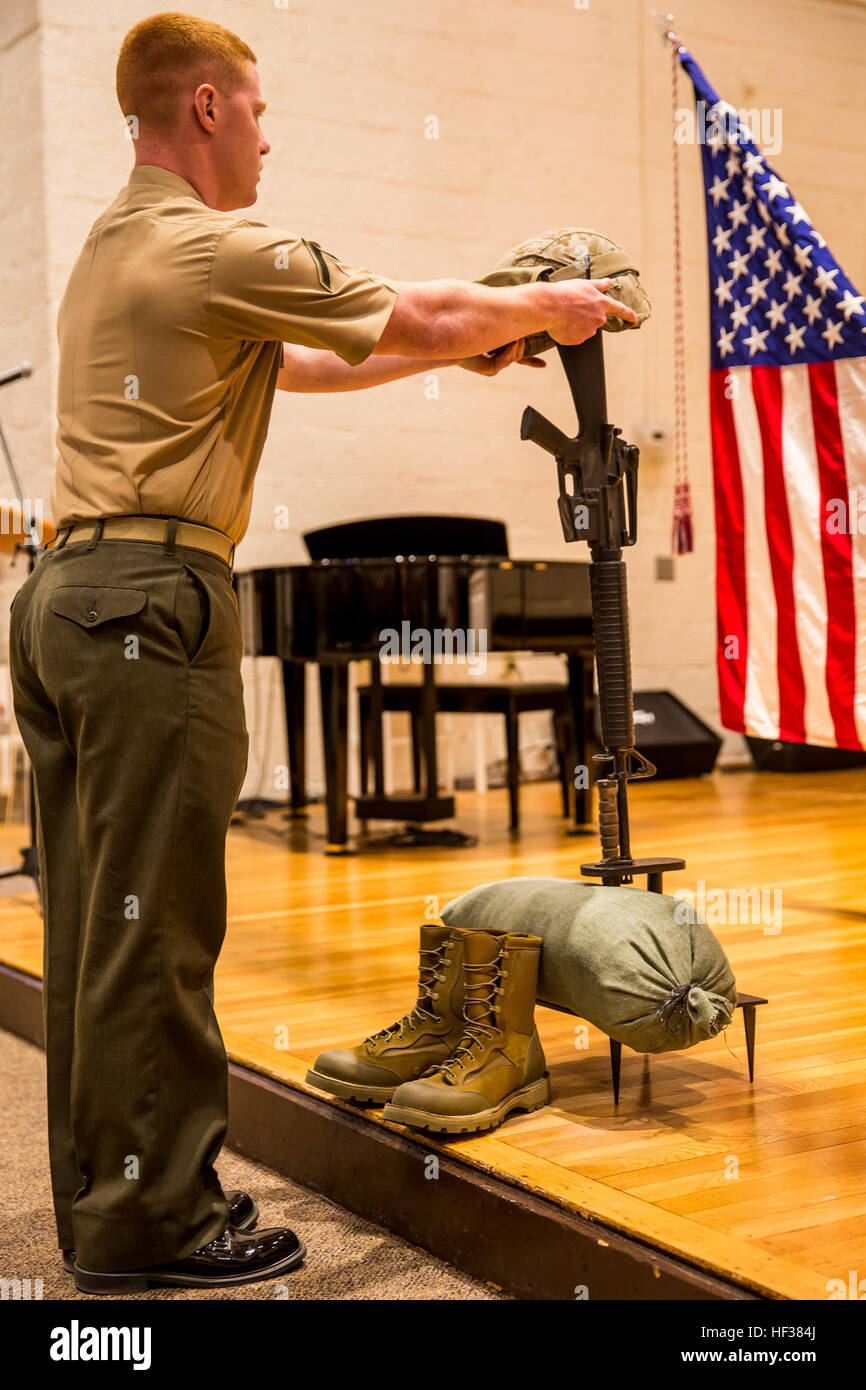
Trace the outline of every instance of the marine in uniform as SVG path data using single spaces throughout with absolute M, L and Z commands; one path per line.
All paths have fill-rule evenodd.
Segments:
M 464 303 L 457 290 L 408 295 L 410 314 L 394 318 L 401 283 L 344 264 L 317 244 L 234 211 L 255 201 L 255 181 L 239 186 L 269 148 L 258 124 L 260 101 L 254 54 L 220 26 L 176 14 L 143 20 L 125 39 L 117 71 L 123 114 L 134 112 L 123 89 L 150 91 L 155 113 L 173 100 L 182 118 L 175 139 L 142 109 L 137 161 L 127 185 L 94 224 L 71 274 L 59 314 L 58 459 L 51 503 L 59 534 L 12 602 L 10 652 L 16 717 L 34 770 L 45 933 L 44 988 L 50 1163 L 59 1242 L 81 1290 L 126 1293 L 158 1284 L 221 1284 L 278 1275 L 303 1259 L 304 1245 L 290 1230 L 253 1231 L 256 1209 L 246 1194 L 224 1194 L 214 1166 L 227 1129 L 227 1063 L 213 1004 L 213 973 L 226 928 L 225 836 L 245 773 L 248 745 L 240 672 L 242 640 L 231 577 L 235 546 L 244 536 L 275 389 L 348 389 L 457 361 L 488 374 L 520 356 L 519 335 L 569 322 L 564 298 L 464 286 L 467 315 L 435 336 L 421 329 L 426 307 Z M 587 337 L 612 310 L 586 295 L 571 331 Z M 375 363 L 390 324 L 393 347 Z M 479 355 L 511 340 L 497 360 Z

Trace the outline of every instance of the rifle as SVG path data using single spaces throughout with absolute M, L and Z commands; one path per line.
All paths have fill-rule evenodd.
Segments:
M 628 805 L 628 782 L 653 776 L 656 768 L 635 746 L 626 567 L 622 551 L 637 540 L 637 496 L 638 448 L 623 441 L 620 430 L 608 423 L 602 337 L 600 331 L 578 346 L 557 346 L 577 413 L 579 433 L 571 439 L 537 411 L 527 406 L 521 421 L 520 439 L 534 441 L 556 458 L 559 485 L 558 510 L 566 542 L 587 541 L 590 552 L 590 582 L 599 707 L 604 752 L 595 754 L 592 761 L 606 774 L 596 779 L 602 861 L 581 865 L 581 874 L 616 885 L 632 883 L 634 875 L 646 875 L 649 890 L 662 892 L 662 873 L 686 867 L 684 859 L 631 857 Z M 570 272 L 559 271 L 551 279 L 566 278 Z

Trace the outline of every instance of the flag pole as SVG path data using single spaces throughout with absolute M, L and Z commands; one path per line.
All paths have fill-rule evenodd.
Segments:
M 683 47 L 673 27 L 675 16 L 651 10 L 651 15 L 664 42 L 668 44 L 671 56 L 672 185 L 673 225 L 673 341 L 674 451 L 675 475 L 671 543 L 672 554 L 679 555 L 692 552 L 694 547 L 693 521 L 687 451 L 687 403 L 683 290 L 681 213 L 678 145 L 676 138 L 679 61 L 679 54 Z
M 663 15 L 654 10 L 650 10 L 650 15 L 656 25 L 663 40 L 669 42 L 678 52 L 683 46 L 678 36 L 674 31 L 672 27 L 675 21 L 673 14 Z

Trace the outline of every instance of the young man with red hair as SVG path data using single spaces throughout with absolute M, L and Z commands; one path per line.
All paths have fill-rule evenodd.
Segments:
M 13 600 L 10 641 L 16 715 L 35 773 L 45 929 L 44 997 L 51 1171 L 60 1246 L 81 1290 L 95 1293 L 136 1292 L 161 1283 L 210 1287 L 272 1277 L 300 1263 L 305 1247 L 290 1230 L 255 1231 L 256 1205 L 243 1193 L 224 1194 L 213 1167 L 226 1131 L 227 1064 L 212 1001 L 213 974 L 226 926 L 225 835 L 246 770 L 247 742 L 240 673 L 242 642 L 230 573 L 235 547 L 244 535 L 274 392 L 356 390 L 453 363 L 490 376 L 521 357 L 523 337 L 545 331 L 564 344 L 584 341 L 612 314 L 633 319 L 632 311 L 605 296 L 608 281 L 571 281 L 498 290 L 458 281 L 403 283 L 346 265 L 313 241 L 237 213 L 254 204 L 267 143 L 255 55 L 239 38 L 215 24 L 182 14 L 161 14 L 138 23 L 122 44 L 117 67 L 117 98 L 135 141 L 135 163 L 128 184 L 95 223 L 72 271 L 59 314 L 58 461 L 51 502 L 59 537 Z

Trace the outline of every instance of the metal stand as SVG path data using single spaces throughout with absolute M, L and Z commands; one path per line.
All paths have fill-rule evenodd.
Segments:
M 25 551 L 28 556 L 28 575 L 32 573 L 43 549 L 37 537 L 35 524 L 26 507 L 19 478 L 3 428 L 0 421 L 0 441 L 5 459 L 8 473 L 21 508 L 22 524 L 27 536 L 27 541 L 16 543 L 14 553 Z M 29 766 L 28 775 L 29 824 L 30 836 L 29 843 L 20 850 L 21 860 L 19 866 L 0 871 L 0 880 L 21 876 L 31 878 L 41 899 L 38 853 L 36 831 L 36 810 L 35 789 L 32 766 Z M 26 371 L 20 371 L 19 375 L 29 375 L 28 366 Z
M 685 861 L 679 858 L 633 858 L 631 852 L 627 794 L 628 782 L 653 776 L 657 769 L 635 748 L 626 569 L 621 550 L 637 540 L 637 448 L 622 441 L 619 430 L 608 424 L 601 332 L 581 345 L 558 347 L 576 409 L 580 432 L 571 439 L 530 406 L 523 412 L 520 437 L 537 443 L 556 458 L 559 483 L 559 514 L 566 541 L 586 540 L 591 551 L 590 577 L 599 702 L 604 752 L 593 756 L 606 774 L 597 780 L 602 859 L 581 865 L 582 876 L 600 878 L 605 885 L 630 885 L 635 877 L 646 876 L 648 891 L 662 893 L 664 872 L 684 869 Z M 756 1007 L 767 1002 L 765 997 L 741 994 L 736 1005 L 743 1008 L 750 1083 L 754 1080 Z M 619 1102 L 622 1044 L 609 1038 L 611 1077 L 615 1105 Z M 568 278 L 570 272 L 557 272 L 551 279 Z
M 596 779 L 602 859 L 581 865 L 581 874 L 612 885 L 631 884 L 636 876 L 646 876 L 648 889 L 661 893 L 664 873 L 685 868 L 681 858 L 634 858 L 631 852 L 627 792 L 628 782 L 653 776 L 656 768 L 635 748 L 626 571 L 621 550 L 637 541 L 637 448 L 621 440 L 619 431 L 607 422 L 602 334 L 597 333 L 580 346 L 558 347 L 578 417 L 579 433 L 571 439 L 530 406 L 523 412 L 520 438 L 534 441 L 556 458 L 559 483 L 559 514 L 566 541 L 586 540 L 591 551 L 590 578 L 601 725 L 605 751 L 594 755 L 593 761 L 605 774 Z
M 39 860 L 36 840 L 35 801 L 32 767 L 28 772 L 29 787 L 28 787 L 30 839 L 28 845 L 20 848 L 21 860 L 19 866 L 0 871 L 0 880 L 21 876 L 32 878 L 41 901 L 41 892 L 39 872 Z

